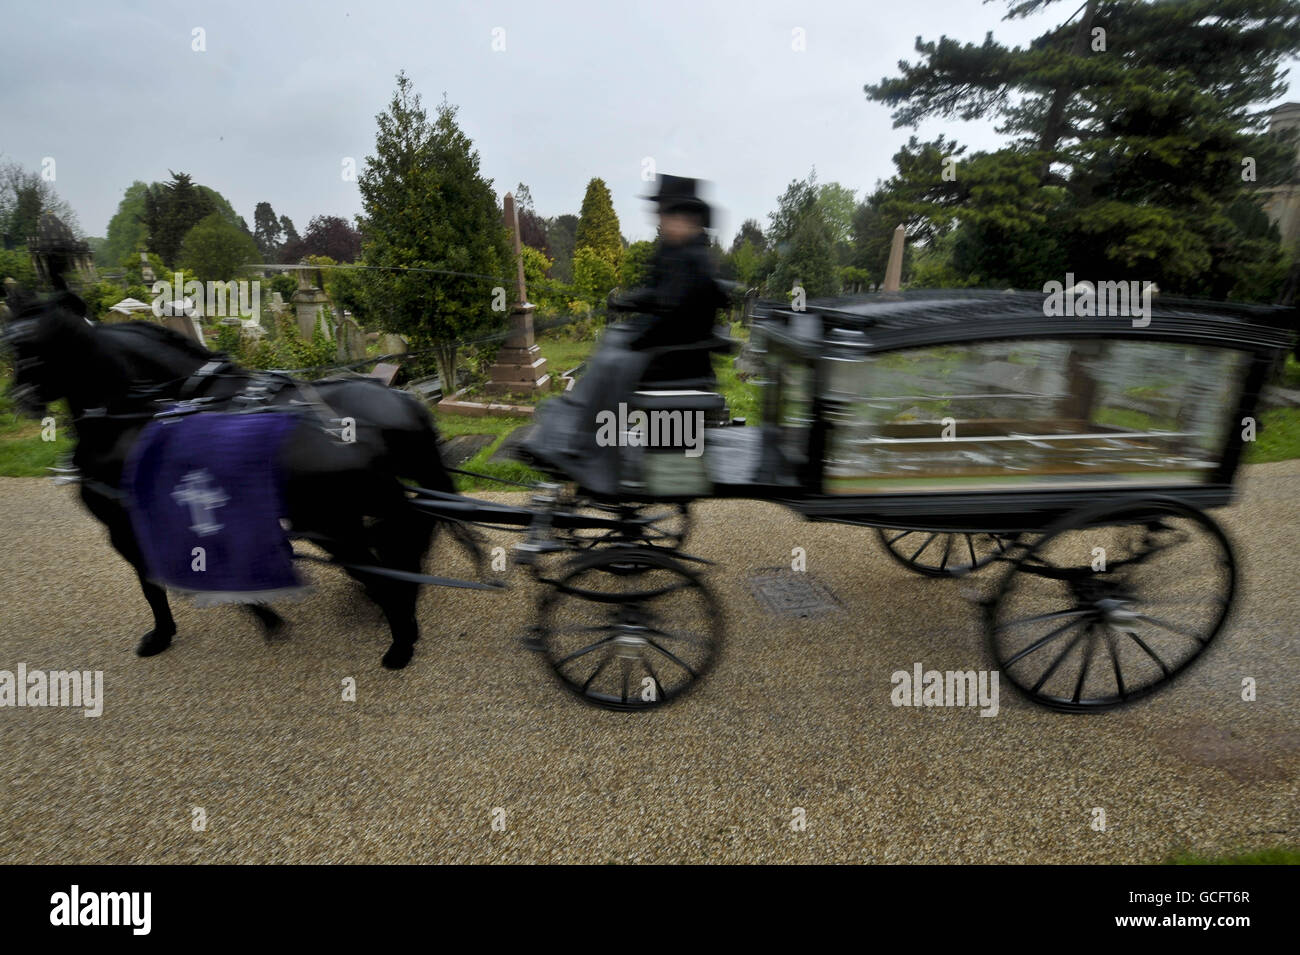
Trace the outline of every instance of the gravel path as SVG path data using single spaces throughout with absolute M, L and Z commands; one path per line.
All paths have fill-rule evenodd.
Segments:
M 889 675 L 917 663 L 940 670 L 988 667 L 975 599 L 992 587 L 997 571 L 956 582 L 920 579 L 888 560 L 870 530 L 803 523 L 779 507 L 755 502 L 709 502 L 698 506 L 692 550 L 722 563 L 711 575 L 729 616 L 729 644 L 717 670 L 697 691 L 664 711 L 626 716 L 575 702 L 514 639 L 530 618 L 534 587 L 516 570 L 517 589 L 504 594 L 426 589 L 420 607 L 425 636 L 409 669 L 396 675 L 378 667 L 388 637 L 379 613 L 349 580 L 326 567 L 305 568 L 317 587 L 313 601 L 280 608 L 291 624 L 284 639 L 267 643 L 248 614 L 229 608 L 200 611 L 174 601 L 180 633 L 171 651 L 144 661 L 131 652 L 150 619 L 131 572 L 69 490 L 35 479 L 0 479 L 0 669 L 102 669 L 106 702 L 98 720 L 68 709 L 0 709 L 0 862 L 770 862 L 1157 862 L 1179 848 L 1210 852 L 1300 844 L 1300 727 L 1295 554 L 1300 544 L 1300 462 L 1245 468 L 1240 504 L 1221 514 L 1238 547 L 1244 583 L 1234 621 L 1207 660 L 1169 691 L 1123 711 L 1080 717 L 1048 712 L 1025 702 L 1004 682 L 999 715 L 983 719 L 972 709 L 894 708 Z M 833 589 L 844 610 L 805 621 L 766 617 L 747 588 L 747 575 L 788 561 L 795 545 L 808 551 L 808 571 Z M 432 572 L 469 575 L 465 561 L 444 540 Z M 1258 680 L 1259 700 L 1241 702 L 1241 680 Z M 1094 806 L 1106 810 L 1106 832 L 1091 829 Z M 347 677 L 356 680 L 357 702 L 341 699 Z M 791 828 L 796 806 L 805 811 L 806 829 Z M 206 830 L 192 826 L 196 806 L 204 810 Z

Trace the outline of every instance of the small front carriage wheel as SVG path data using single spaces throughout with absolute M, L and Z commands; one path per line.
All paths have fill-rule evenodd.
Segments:
M 987 611 L 987 639 L 1002 675 L 1035 702 L 1054 709 L 1077 712 L 1107 709 L 1145 696 L 1177 677 L 1205 652 L 1224 625 L 1235 593 L 1236 567 L 1231 545 L 1220 527 L 1205 512 L 1172 499 L 1158 498 L 1099 506 L 1065 517 L 1014 561 Z
M 996 559 L 1011 552 L 1019 534 L 969 533 L 952 533 L 891 528 L 878 528 L 878 534 L 889 555 L 901 564 L 914 572 L 933 577 L 959 577 L 981 568 Z
M 640 710 L 662 705 L 687 691 L 713 667 L 725 635 L 720 606 L 697 572 L 656 547 L 607 547 L 586 552 L 570 565 L 539 604 L 536 636 L 554 673 L 567 688 L 589 702 L 612 709 Z

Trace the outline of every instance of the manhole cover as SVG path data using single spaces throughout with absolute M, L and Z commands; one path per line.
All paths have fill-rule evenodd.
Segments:
M 750 589 L 757 600 L 771 613 L 786 616 L 804 618 L 841 610 L 841 604 L 826 585 L 805 572 L 797 572 L 775 568 L 754 573 L 749 579 Z

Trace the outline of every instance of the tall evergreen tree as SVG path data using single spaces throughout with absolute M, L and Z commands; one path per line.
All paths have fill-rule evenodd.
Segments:
M 300 237 L 291 219 L 285 215 L 281 215 L 279 221 L 283 236 L 283 243 L 286 247 L 291 244 L 295 244 L 300 241 Z
M 375 313 L 390 330 L 405 334 L 418 345 L 434 347 L 438 368 L 447 389 L 454 386 L 458 340 L 503 327 L 507 315 L 493 310 L 493 287 L 504 285 L 510 262 L 506 231 L 501 221 L 492 183 L 480 174 L 479 155 L 456 121 L 456 108 L 443 101 L 431 122 L 406 73 L 398 73 L 397 86 L 387 110 L 378 115 L 375 154 L 368 157 L 358 183 L 363 202 L 364 262 L 376 270 L 363 273 L 367 299 L 377 307 Z M 398 270 L 432 269 L 474 274 L 436 274 Z
M 747 240 L 755 251 L 760 253 L 766 250 L 767 244 L 763 231 L 757 220 L 753 219 L 745 219 L 732 242 L 731 251 L 735 253 Z
M 255 206 L 253 236 L 264 261 L 273 263 L 281 247 L 284 230 L 270 203 L 263 201 Z
M 188 174 L 171 172 L 172 179 L 167 183 L 151 185 L 146 192 L 144 219 L 148 232 L 148 240 L 151 250 L 156 252 L 169 267 L 177 266 L 181 244 L 187 232 L 201 220 L 218 209 L 212 198 L 199 189 Z
M 769 215 L 771 222 L 767 235 L 778 256 L 778 263 L 768 282 L 778 294 L 789 294 L 797 281 L 809 297 L 831 295 L 839 290 L 835 264 L 834 233 L 819 202 L 820 195 L 814 170 L 807 179 L 792 181 L 779 201 L 777 209 Z
M 573 281 L 573 259 L 575 248 L 578 217 L 571 214 L 564 214 L 546 220 L 547 241 L 550 247 L 553 260 L 550 274 L 559 281 L 566 283 Z
M 114 215 L 109 222 L 106 233 L 106 242 L 102 256 L 104 263 L 110 267 L 116 267 L 133 256 L 138 262 L 138 252 L 146 242 L 148 234 L 144 219 L 147 184 L 137 180 L 127 188 Z
M 613 208 L 611 195 L 604 181 L 599 178 L 592 178 L 588 184 L 582 205 L 575 236 L 575 251 L 588 247 L 616 268 L 620 265 L 623 249 L 623 245 L 618 218 Z

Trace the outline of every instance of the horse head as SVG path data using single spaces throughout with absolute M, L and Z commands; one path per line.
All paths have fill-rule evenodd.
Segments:
M 93 324 L 86 316 L 86 305 L 72 293 L 61 292 L 45 298 L 21 294 L 11 295 L 8 302 L 9 316 L 0 335 L 0 344 L 12 353 L 14 371 L 10 394 L 20 413 L 34 417 L 44 417 L 47 404 L 65 397 L 76 407 L 106 406 L 126 391 L 127 377 L 122 365 L 96 347 Z

